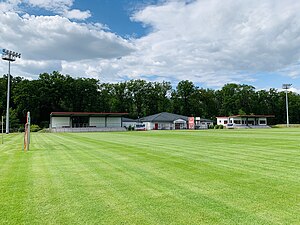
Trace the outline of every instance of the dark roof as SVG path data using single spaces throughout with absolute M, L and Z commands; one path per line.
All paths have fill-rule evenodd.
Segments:
M 200 122 L 208 122 L 213 123 L 213 120 L 202 118 L 200 118 Z
M 91 116 L 89 117 L 96 116 L 121 116 L 128 115 L 128 113 L 111 113 L 95 112 L 51 112 L 50 116 Z
M 129 118 L 123 117 L 122 120 L 122 122 L 137 122 L 137 120 Z
M 160 113 L 156 114 L 141 118 L 140 120 L 143 122 L 174 122 L 176 120 L 181 119 L 187 121 L 188 121 L 188 117 L 176 114 L 165 112 Z

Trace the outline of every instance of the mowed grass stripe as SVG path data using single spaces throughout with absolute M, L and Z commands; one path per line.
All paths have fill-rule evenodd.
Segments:
M 83 187 L 83 192 L 80 196 L 85 196 L 84 191 L 88 190 L 86 197 L 90 197 L 90 200 L 86 198 L 81 199 L 81 201 L 86 200 L 90 201 L 95 199 L 95 197 L 100 197 L 96 194 L 100 192 L 99 191 L 104 193 L 105 197 L 99 199 L 107 205 L 100 208 L 104 210 L 109 210 L 113 212 L 102 215 L 100 213 L 95 215 L 98 220 L 106 215 L 110 215 L 110 220 L 114 220 L 124 216 L 124 213 L 129 214 L 128 210 L 121 209 L 128 207 L 125 201 L 126 197 L 117 193 L 118 195 L 115 194 L 111 188 L 111 177 L 108 179 L 104 179 L 107 173 L 108 172 L 113 173 L 106 169 L 112 167 L 109 165 L 104 166 L 104 174 L 101 173 L 102 168 L 95 170 L 95 167 L 89 168 L 90 162 L 86 164 L 81 164 L 84 162 L 78 161 L 78 157 L 85 159 L 87 154 L 86 154 L 86 143 L 82 146 L 79 145 L 80 148 L 78 152 L 76 151 L 79 143 L 75 140 L 72 139 L 72 143 L 77 147 L 68 153 L 68 158 L 59 161 L 64 161 L 63 167 L 68 169 L 72 172 L 76 171 L 76 176 L 71 176 L 74 174 L 70 174 L 68 170 L 65 172 L 70 179 L 66 178 L 65 180 L 69 181 L 72 180 L 70 184 L 74 187 L 78 186 L 78 185 Z M 66 139 L 61 143 L 58 139 L 59 146 L 63 146 L 68 142 Z M 97 160 L 98 165 L 96 166 L 103 165 L 103 162 Z M 95 160 L 94 156 L 87 159 L 90 160 Z M 129 216 L 127 214 L 128 219 L 130 219 L 130 213 Z M 58 171 L 62 168 L 57 168 Z M 94 205 L 99 207 L 99 204 Z M 93 219 L 90 216 L 89 219 Z M 122 200 L 120 203 L 120 198 Z M 79 189 L 82 189 L 80 186 Z M 90 202 L 90 204 L 94 202 Z
M 120 207 L 117 207 L 116 210 L 110 208 L 105 201 L 109 201 L 109 204 L 113 205 L 116 204 L 109 193 L 110 189 L 106 183 L 107 181 L 103 180 L 101 174 L 95 175 L 95 171 L 89 169 L 88 165 L 83 164 L 83 162 L 77 158 L 85 158 L 85 147 L 78 151 L 71 149 L 70 147 L 74 147 L 72 143 L 69 147 L 66 144 L 67 140 L 60 140 L 61 139 L 57 138 L 50 138 L 58 144 L 55 147 L 54 151 L 61 151 L 61 149 L 67 150 L 62 154 L 58 154 L 61 152 L 53 153 L 58 155 L 55 162 L 52 162 L 52 167 L 61 177 L 60 181 L 64 188 L 70 192 L 71 204 L 68 208 L 78 209 L 76 213 L 71 213 L 73 219 L 82 214 L 83 210 L 86 214 L 81 216 L 77 223 L 80 224 L 90 222 L 94 220 L 97 221 L 105 220 L 108 216 L 111 222 L 120 217 L 119 213 L 116 211 L 120 211 Z M 74 224 L 74 221 L 62 217 L 62 221 L 69 224 Z M 76 147 L 76 140 L 73 141 Z
M 166 188 L 162 189 L 165 190 L 173 190 L 177 197 L 178 193 L 178 192 L 175 191 L 177 189 L 183 191 L 181 190 L 185 187 L 184 186 L 178 187 L 177 183 L 177 179 L 172 182 L 170 182 L 170 177 L 161 177 L 160 173 L 155 174 L 159 179 L 155 178 L 154 180 L 153 172 L 152 172 L 151 176 L 149 176 L 149 172 L 151 171 L 156 171 L 151 168 L 150 170 L 146 171 L 145 172 L 138 183 L 141 183 L 141 182 L 146 179 L 144 177 L 151 177 L 151 181 L 153 182 L 153 180 L 158 181 L 154 184 L 160 183 L 158 184 L 164 184 L 164 185 L 168 184 Z M 179 210 L 180 212 L 175 211 L 175 213 L 172 217 L 174 218 L 178 216 L 179 216 L 180 218 L 187 208 L 189 208 L 189 212 L 190 214 L 192 208 L 191 207 L 187 207 L 187 203 L 182 202 L 182 200 L 177 204 L 184 207 Z M 227 210 L 227 212 L 230 218 L 232 218 L 234 214 L 235 215 L 241 215 L 241 211 L 240 213 L 235 213 L 237 209 L 232 209 L 229 207 L 227 207 L 228 209 L 223 212 L 225 213 Z M 208 201 L 206 196 L 205 196 L 201 198 L 199 202 L 206 202 L 210 203 L 213 202 L 213 198 Z M 142 189 L 138 187 L 138 184 L 136 184 L 131 188 L 136 187 L 137 189 L 135 192 L 139 193 Z M 184 192 L 186 194 L 182 194 L 182 198 L 189 195 L 191 191 L 189 190 L 188 190 Z M 200 199 L 195 199 L 196 194 L 192 194 L 192 198 L 194 201 L 198 201 Z M 147 183 L 146 185 L 148 192 L 149 190 L 149 185 L 151 188 L 151 183 Z M 213 205 L 219 205 L 222 203 L 214 201 L 216 203 Z M 212 205 L 210 204 L 206 205 L 201 206 L 203 207 L 208 207 Z M 139 167 L 136 169 L 141 172 L 141 168 Z M 128 180 L 124 180 L 124 182 L 128 183 Z M 192 201 L 189 198 L 187 202 Z M 144 192 L 143 194 L 142 192 L 142 196 L 145 196 Z M 234 211 L 230 213 L 228 213 L 228 212 L 229 211 Z M 175 196 L 171 195 L 173 199 Z M 200 218 L 201 214 L 197 216 Z M 208 214 L 207 216 L 203 218 L 208 218 Z M 105 158 L 108 158 L 107 154 Z M 224 206 L 226 208 L 225 203 Z M 186 217 L 182 217 L 185 218 L 186 221 Z M 126 188 L 125 190 L 122 191 L 126 191 Z M 157 187 L 154 188 L 157 189 Z M 162 204 L 157 204 L 160 205 Z
M 12 150 L 16 163 L 23 165 L 20 172 L 26 172 L 31 176 L 16 177 L 0 187 L 10 194 L 9 187 L 15 179 L 22 180 L 19 190 L 23 189 L 23 195 L 3 199 L 9 202 L 15 202 L 14 198 L 19 198 L 20 206 L 16 212 L 10 212 L 16 205 L 0 213 L 0 223 L 9 221 L 18 223 L 61 224 L 167 224 L 285 224 L 297 223 L 299 207 L 297 199 L 299 181 L 297 163 L 299 159 L 299 130 L 276 130 L 260 131 L 256 134 L 252 131 L 205 131 L 145 132 L 65 134 L 34 134 L 30 153 L 25 154 Z M 281 137 L 287 141 L 288 148 L 284 150 L 286 154 L 281 154 L 282 146 L 272 145 L 278 143 Z M 0 146 L 1 158 L 5 154 L 4 148 Z M 17 171 L 16 166 L 9 169 Z M 289 138 L 283 135 L 287 131 Z
M 162 151 L 165 153 L 165 157 L 175 156 L 180 160 L 182 160 L 182 157 L 190 157 L 197 160 L 201 160 L 203 162 L 208 161 L 215 161 L 219 159 L 221 165 L 226 166 L 226 162 L 230 168 L 234 169 L 238 169 L 236 166 L 240 167 L 240 160 L 244 161 L 241 165 L 247 170 L 256 172 L 262 169 L 266 172 L 270 172 L 270 175 L 274 174 L 273 171 L 276 170 L 282 173 L 282 179 L 293 179 L 294 175 L 291 175 L 291 173 L 297 173 L 298 158 L 293 157 L 286 159 L 281 159 L 284 157 L 270 157 L 272 153 L 266 154 L 265 148 L 259 147 L 261 148 L 253 147 L 248 147 L 249 143 L 243 143 L 239 145 L 240 149 L 235 147 L 231 147 L 228 151 L 224 152 L 224 144 L 220 144 L 216 138 L 217 143 L 213 143 L 211 147 L 209 147 L 208 143 L 203 143 L 200 136 L 197 142 L 188 144 L 178 145 L 169 151 L 165 151 L 164 147 L 160 147 L 167 142 L 156 143 L 157 151 Z M 150 147 L 148 142 L 145 144 L 143 144 L 142 140 L 137 141 L 132 146 L 136 146 L 139 148 L 143 147 L 147 149 Z M 283 170 L 288 167 L 291 169 L 288 174 Z M 160 153 L 160 157 L 162 157 L 162 153 Z M 155 152 L 154 148 L 152 152 Z M 178 152 L 177 149 L 181 149 Z M 244 166 L 248 165 L 248 167 Z M 204 157 L 197 157 L 202 156 Z

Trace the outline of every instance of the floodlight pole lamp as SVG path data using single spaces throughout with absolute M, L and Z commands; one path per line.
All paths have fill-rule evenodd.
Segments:
M 3 49 L 2 52 L 2 59 L 7 61 L 9 62 L 8 75 L 7 93 L 7 101 L 6 118 L 6 134 L 9 134 L 9 112 L 10 90 L 10 63 L 15 61 L 17 57 L 18 58 L 21 58 L 21 54 L 16 52 L 11 51 L 6 49 Z
M 288 106 L 288 89 L 293 85 L 291 84 L 284 84 L 283 83 L 282 88 L 285 89 L 286 97 L 286 126 L 289 127 L 289 113 L 288 109 L 289 111 Z

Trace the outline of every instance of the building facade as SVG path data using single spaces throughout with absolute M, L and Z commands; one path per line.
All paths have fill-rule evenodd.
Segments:
M 145 126 L 146 130 L 168 130 L 183 129 L 187 129 L 188 125 L 188 117 L 176 114 L 165 112 L 161 112 L 163 113 L 160 113 L 141 118 L 140 120 Z
M 103 131 L 123 130 L 122 117 L 128 114 L 126 113 L 108 113 L 86 112 L 52 112 L 50 115 L 50 125 L 49 127 L 52 132 L 74 132 L 79 131 L 77 132 L 90 131 Z
M 271 118 L 275 116 L 273 115 L 232 115 L 234 116 L 222 117 L 216 117 L 217 119 L 217 123 L 218 125 L 222 125 L 227 128 L 271 128 L 268 126 L 267 119 L 267 118 Z

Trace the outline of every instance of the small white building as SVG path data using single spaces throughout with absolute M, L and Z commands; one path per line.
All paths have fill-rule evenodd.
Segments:
M 73 132 L 96 131 L 111 131 L 124 130 L 122 123 L 122 117 L 128 113 L 108 113 L 86 112 L 52 112 L 50 115 L 50 125 L 49 127 L 52 132 Z
M 188 119 L 188 117 L 176 114 L 165 112 L 164 112 L 156 114 L 141 118 L 140 120 L 145 126 L 146 130 L 164 130 L 183 129 L 187 129 Z
M 222 125 L 227 128 L 270 128 L 267 123 L 267 118 L 271 118 L 275 116 L 273 115 L 232 115 L 234 116 L 222 117 L 216 117 L 217 119 L 217 123 L 218 125 Z
M 221 116 L 223 117 L 216 117 L 217 121 L 217 125 L 220 125 L 227 126 L 227 125 L 229 118 L 227 117 Z

